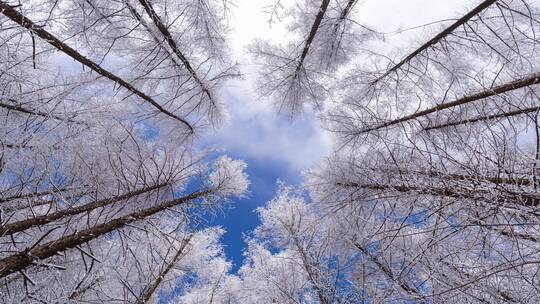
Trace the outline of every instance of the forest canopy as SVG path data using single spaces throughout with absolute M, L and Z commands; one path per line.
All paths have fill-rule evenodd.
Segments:
M 534 0 L 467 0 L 439 20 L 389 31 L 381 24 L 368 23 L 367 15 L 378 15 L 371 0 L 263 0 L 257 9 L 265 16 L 268 27 L 280 27 L 282 35 L 275 39 L 261 33 L 247 43 L 240 56 L 236 46 L 235 19 L 250 19 L 237 13 L 246 4 L 241 0 L 0 0 L 0 302 L 5 303 L 321 303 L 540 303 L 540 3 Z M 243 261 L 236 272 L 222 242 L 227 229 L 212 222 L 218 213 L 227 218 L 241 198 L 264 200 L 249 190 L 251 183 L 260 183 L 260 176 L 248 176 L 249 160 L 200 143 L 238 119 L 230 88 L 236 86 L 249 91 L 254 102 L 263 102 L 288 123 L 310 119 L 331 141 L 330 151 L 302 173 L 302 182 L 294 185 L 279 181 L 272 200 L 260 202 L 248 216 L 258 218 L 257 227 L 244 233 Z M 277 153 L 292 154 L 296 146 Z M 411 0 L 410 10 L 422 11 Z M 276 145 L 284 135 L 273 134 Z M 407 18 L 394 12 L 393 19 Z

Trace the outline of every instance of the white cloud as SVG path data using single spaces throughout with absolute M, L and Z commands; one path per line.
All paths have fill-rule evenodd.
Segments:
M 318 122 L 312 114 L 308 114 L 302 119 L 290 121 L 276 113 L 269 104 L 255 100 L 254 95 L 248 90 L 241 86 L 236 86 L 226 90 L 228 107 L 230 111 L 231 119 L 228 124 L 207 139 L 204 145 L 217 145 L 238 155 L 261 160 L 265 159 L 283 161 L 289 164 L 292 171 L 300 171 L 314 165 L 331 150 L 331 140 L 329 135 L 319 127 Z

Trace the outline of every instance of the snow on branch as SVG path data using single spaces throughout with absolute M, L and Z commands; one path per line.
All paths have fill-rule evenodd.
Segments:
M 247 164 L 241 160 L 234 160 L 227 156 L 222 156 L 216 160 L 213 165 L 213 171 L 210 173 L 209 178 L 211 185 L 215 187 L 219 193 L 225 196 L 232 195 L 242 196 L 247 190 L 250 183 L 247 175 L 245 171 Z

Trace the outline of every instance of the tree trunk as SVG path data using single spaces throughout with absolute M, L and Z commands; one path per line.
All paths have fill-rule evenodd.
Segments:
M 470 281 L 476 281 L 476 278 L 475 278 L 469 273 L 445 261 L 441 261 L 441 263 L 452 269 L 468 279 Z M 506 292 L 499 290 L 495 291 L 500 299 L 501 299 L 506 303 L 510 302 L 513 303 L 520 303 L 520 301 L 515 300 L 511 295 Z M 472 278 L 473 280 L 470 279 Z
M 36 197 L 46 195 L 50 195 L 71 190 L 75 190 L 79 188 L 57 188 L 53 190 L 48 190 L 39 192 L 29 193 L 23 193 L 16 195 L 9 196 L 4 198 L 0 198 L 0 203 L 6 202 L 14 200 L 21 199 Z
M 85 212 L 91 211 L 97 208 L 106 206 L 145 193 L 167 186 L 167 182 L 153 186 L 147 187 L 133 191 L 111 198 L 99 200 L 79 206 L 58 211 L 51 214 L 39 216 L 4 225 L 5 226 L 0 227 L 0 237 L 2 236 L 9 235 L 26 230 L 32 227 L 43 225 L 65 217 L 79 214 Z
M 138 304 L 143 304 L 147 303 L 155 292 L 166 276 L 172 269 L 180 259 L 185 249 L 191 240 L 193 235 L 191 234 L 183 241 L 174 257 L 159 274 L 157 278 L 149 285 L 145 289 L 139 298 L 135 303 Z
M 317 280 L 318 275 L 313 270 L 307 254 L 304 249 L 301 245 L 297 237 L 293 235 L 293 238 L 298 251 L 301 256 L 303 265 L 308 275 L 308 278 L 316 292 L 320 302 L 320 304 L 329 304 L 325 294 L 319 285 L 318 278 Z M 295 233 L 291 231 L 291 234 Z
M 456 187 L 438 187 L 430 186 L 420 187 L 404 185 L 389 185 L 373 183 L 368 183 L 364 184 L 358 183 L 339 183 L 338 181 L 337 186 L 359 188 L 378 191 L 394 191 L 404 193 L 413 193 L 422 195 L 441 196 L 455 198 L 459 198 L 470 199 L 474 201 L 481 201 L 492 204 L 498 202 L 510 202 L 517 205 L 532 207 L 540 206 L 540 197 L 535 193 L 518 193 L 507 191 L 502 191 L 498 189 L 491 189 L 497 191 L 495 197 L 491 197 L 495 194 L 482 190 L 460 189 L 464 191 L 460 193 Z
M 21 106 L 17 105 L 18 104 L 20 104 L 18 102 L 12 99 L 8 99 L 8 101 L 9 101 L 16 104 L 16 105 L 5 104 L 0 102 L 0 107 L 9 110 L 23 113 L 31 115 L 38 116 L 46 118 L 51 118 L 56 120 L 68 122 L 78 124 L 83 124 L 80 122 L 78 122 L 71 119 L 62 117 L 57 115 L 46 113 L 34 110 L 27 109 Z
M 358 243 L 354 243 L 354 245 L 362 254 L 366 256 L 392 281 L 400 286 L 400 288 L 409 293 L 419 297 L 418 301 L 421 303 L 429 303 L 425 300 L 425 296 L 419 291 L 418 291 L 416 287 L 412 286 L 407 282 L 398 277 L 396 277 L 392 270 L 385 265 L 375 256 Z
M 365 170 L 388 173 L 394 175 L 400 175 L 404 174 L 410 176 L 419 176 L 417 175 L 427 176 L 443 180 L 447 179 L 465 181 L 484 183 L 505 184 L 521 186 L 528 186 L 532 184 L 530 180 L 526 178 L 512 177 L 504 177 L 486 176 L 476 175 L 478 176 L 464 174 L 450 173 L 434 170 L 410 170 L 398 168 L 388 168 L 390 169 L 382 168 L 366 168 Z
M 155 11 L 150 1 L 146 0 L 138 0 L 143 7 L 165 39 L 170 47 L 176 55 L 180 60 L 191 76 L 200 87 L 203 92 L 207 95 L 209 99 L 212 104 L 217 105 L 209 89 L 205 85 L 197 74 L 185 55 L 181 52 L 166 25 L 162 21 L 158 14 Z
M 480 4 L 468 13 L 462 17 L 450 26 L 434 37 L 417 49 L 407 56 L 401 61 L 388 70 L 381 76 L 370 84 L 373 85 L 397 70 L 412 59 L 433 45 L 436 44 L 447 36 L 451 33 L 456 29 L 467 22 L 472 18 L 496 2 L 498 0 L 485 0 Z
M 540 73 L 535 73 L 533 75 L 516 80 L 478 93 L 466 96 L 448 103 L 443 103 L 433 107 L 396 119 L 374 126 L 365 128 L 354 133 L 354 135 L 357 135 L 381 129 L 401 123 L 412 120 L 446 109 L 466 104 L 475 101 L 483 99 L 510 91 L 534 85 L 540 83 Z
M 94 227 L 80 231 L 68 236 L 61 237 L 61 238 L 42 245 L 38 245 L 29 250 L 18 253 L 7 257 L 0 260 L 0 278 L 7 276 L 15 272 L 25 269 L 37 261 L 49 258 L 59 253 L 98 238 L 113 231 L 124 227 L 129 224 L 146 218 L 157 213 L 181 204 L 187 203 L 193 200 L 212 193 L 212 189 L 196 192 L 184 197 L 161 203 L 156 206 L 137 211 Z
M 507 112 L 496 114 L 475 117 L 458 121 L 445 123 L 424 128 L 424 131 L 439 129 L 471 123 L 477 123 L 475 122 L 490 120 L 500 118 L 510 117 L 539 111 L 540 107 L 536 106 L 537 107 L 531 107 L 514 111 Z
M 316 35 L 321 23 L 328 8 L 330 0 L 322 0 L 320 8 L 317 14 L 303 49 L 299 60 L 296 69 L 294 77 L 296 77 L 302 68 L 303 68 L 303 64 L 308 54 L 311 45 Z

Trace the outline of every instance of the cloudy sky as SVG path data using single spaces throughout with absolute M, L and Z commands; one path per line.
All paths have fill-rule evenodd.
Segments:
M 227 231 L 223 240 L 226 250 L 227 257 L 233 261 L 236 271 L 242 260 L 242 251 L 245 247 L 242 235 L 247 234 L 259 223 L 254 210 L 272 198 L 276 191 L 278 179 L 295 186 L 302 182 L 302 171 L 316 164 L 319 160 L 330 152 L 332 143 L 331 137 L 320 128 L 315 113 L 308 112 L 301 118 L 293 122 L 275 113 L 270 103 L 259 100 L 254 89 L 254 73 L 257 67 L 251 64 L 246 45 L 255 39 L 267 39 L 277 42 L 288 33 L 283 24 L 269 24 L 267 15 L 263 13 L 264 6 L 270 4 L 274 0 L 235 0 L 236 6 L 231 9 L 230 24 L 231 28 L 230 39 L 234 58 L 242 64 L 243 80 L 234 81 L 224 91 L 224 96 L 230 112 L 230 120 L 227 125 L 202 139 L 202 145 L 206 147 L 221 147 L 232 157 L 242 159 L 247 162 L 251 183 L 250 194 L 247 198 L 236 201 L 232 208 L 216 218 L 214 224 L 223 226 Z M 390 49 L 402 48 L 407 49 L 415 47 L 417 43 L 410 44 L 412 37 L 430 39 L 425 28 L 409 29 L 426 24 L 436 23 L 427 28 L 429 30 L 448 23 L 474 6 L 474 1 L 468 0 L 363 0 L 357 4 L 363 24 L 385 34 L 385 41 L 376 47 Z

